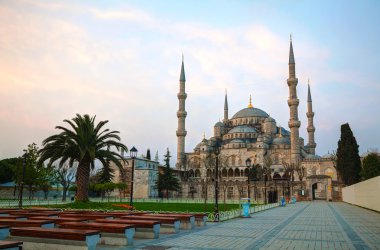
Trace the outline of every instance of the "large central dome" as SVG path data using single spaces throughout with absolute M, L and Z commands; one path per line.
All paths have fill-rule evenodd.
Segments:
M 256 108 L 252 108 L 248 107 L 250 108 L 245 108 L 237 112 L 232 118 L 238 118 L 255 117 L 269 117 L 269 115 L 264 111 L 260 109 Z

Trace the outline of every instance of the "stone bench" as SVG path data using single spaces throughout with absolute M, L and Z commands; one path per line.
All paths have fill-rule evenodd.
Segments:
M 195 216 L 191 214 L 183 214 L 165 213 L 158 213 L 156 214 L 150 214 L 148 215 L 163 217 L 167 217 L 176 218 L 180 220 L 181 222 L 181 229 L 188 230 L 190 230 L 194 228 L 195 220 Z
M 62 217 L 53 218 L 49 217 L 45 217 L 41 216 L 42 217 L 32 217 L 28 219 L 31 220 L 50 220 L 54 222 L 56 226 L 57 225 L 58 225 L 65 222 L 83 222 L 88 220 L 85 218 L 80 218 Z M 1 218 L 0 221 L 1 223 Z
M 51 228 L 44 228 L 34 227 L 22 228 L 16 227 L 11 229 L 9 239 L 23 242 L 23 250 L 49 249 L 60 250 L 95 250 L 98 242 L 100 238 L 100 232 L 97 230 L 81 230 L 73 229 Z
M 157 221 L 161 222 L 160 233 L 178 233 L 180 228 L 180 224 L 181 224 L 180 220 L 176 218 L 167 217 L 163 217 L 147 215 L 137 215 L 139 216 L 131 215 L 127 215 L 129 216 L 124 216 L 119 219 L 141 220 L 146 220 Z
M 24 243 L 17 241 L 4 241 L 0 240 L 0 249 L 5 250 L 20 250 L 22 249 L 21 245 Z
M 128 245 L 133 245 L 133 238 L 135 234 L 135 225 L 129 224 L 102 223 L 94 222 L 89 223 L 77 222 L 64 222 L 59 225 L 60 228 L 81 229 L 88 229 L 99 230 L 101 233 L 100 243 L 102 244 L 119 246 Z
M 24 216 L 9 215 L 7 216 L 0 216 L 0 222 L 3 220 L 10 220 L 8 219 L 17 220 L 24 220 L 28 219 Z
M 126 224 L 133 224 L 135 227 L 135 238 L 155 239 L 159 237 L 160 227 L 160 221 L 143 220 L 121 219 L 98 219 L 94 221 L 100 223 L 105 223 Z
M 207 224 L 208 217 L 207 213 L 196 213 L 194 214 L 193 214 L 195 218 L 195 224 L 198 226 L 203 227 L 201 226 L 206 226 Z
M 50 220 L 21 220 L 9 219 L 7 220 L 1 220 L 0 223 L 5 225 L 9 225 L 11 227 L 36 227 L 49 228 L 53 228 L 54 226 L 54 221 Z
M 9 236 L 10 226 L 8 225 L 0 225 L 0 240 L 4 240 Z
M 14 212 L 10 212 L 9 214 L 11 215 L 27 217 L 27 218 L 34 217 L 44 216 L 53 217 L 59 217 L 57 216 L 61 213 L 57 212 L 36 212 L 20 211 L 16 211 Z
M 78 214 L 66 213 L 62 213 L 58 216 L 61 218 L 62 217 L 79 218 L 85 219 L 88 220 L 105 219 L 112 219 L 113 217 L 112 215 L 104 214 L 106 213 L 102 214 L 89 213 L 87 214 Z

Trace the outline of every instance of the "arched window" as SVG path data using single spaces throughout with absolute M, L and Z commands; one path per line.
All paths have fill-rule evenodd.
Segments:
M 237 177 L 241 176 L 240 175 L 240 172 L 238 168 L 236 168 L 234 172 L 234 176 Z
M 238 166 L 242 166 L 242 160 L 239 158 L 238 162 Z
M 197 169 L 195 171 L 195 177 L 200 177 L 201 175 L 200 171 L 201 170 Z
M 228 171 L 228 177 L 233 177 L 233 171 L 231 167 Z
M 207 174 L 206 172 L 207 176 L 207 177 L 211 177 L 211 170 L 209 169 L 207 169 Z
M 223 168 L 222 171 L 222 177 L 227 177 L 227 172 L 226 168 Z

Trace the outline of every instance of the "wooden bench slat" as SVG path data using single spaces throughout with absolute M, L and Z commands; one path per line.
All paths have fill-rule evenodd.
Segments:
M 60 228 L 90 229 L 97 230 L 102 231 L 100 232 L 115 233 L 120 233 L 124 234 L 125 230 L 129 228 L 135 228 L 135 226 L 136 225 L 124 223 L 126 224 L 105 223 L 98 223 L 96 222 L 88 223 L 68 222 L 65 222 L 60 224 Z
M 120 217 L 120 219 L 124 219 L 141 220 L 147 220 L 160 221 L 162 223 L 173 223 L 180 220 L 181 219 L 169 217 L 149 216 L 141 215 L 142 216 L 127 215 L 129 216 L 124 216 Z
M 106 223 L 125 224 L 134 224 L 136 228 L 153 228 L 155 225 L 160 224 L 158 225 L 162 224 L 158 221 L 144 220 L 139 220 L 121 219 L 98 219 L 94 221 L 100 223 Z
M 15 227 L 10 230 L 11 237 L 12 236 L 30 237 L 55 239 L 72 240 L 85 241 L 87 236 L 93 235 L 100 234 L 100 230 L 84 230 L 74 229 L 52 228 L 48 228 L 30 227 L 24 228 L 26 227 L 18 228 L 20 227 Z
M 14 248 L 19 246 L 23 244 L 22 242 L 16 241 L 5 241 L 1 240 L 0 243 L 0 249 Z
M 2 220 L 0 221 L 2 224 L 6 224 L 12 227 L 40 227 L 45 224 L 51 224 L 55 222 L 51 220 L 15 220 L 10 219 L 8 220 Z

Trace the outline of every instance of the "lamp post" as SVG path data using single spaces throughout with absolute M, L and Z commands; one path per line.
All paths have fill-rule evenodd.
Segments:
M 218 203 L 219 189 L 219 161 L 218 156 L 220 152 L 220 149 L 217 145 L 214 152 L 216 157 L 215 174 L 215 197 L 214 212 L 215 216 L 214 218 L 214 222 L 219 222 L 219 207 Z
M 247 193 L 248 197 L 247 197 L 248 199 L 249 204 L 250 202 L 251 195 L 250 192 L 250 176 L 251 160 L 249 157 L 246 161 L 246 166 L 248 170 L 247 173 L 247 181 L 248 189 Z
M 133 207 L 133 195 L 134 179 L 134 169 L 135 159 L 137 155 L 138 150 L 133 146 L 131 150 L 130 151 L 130 156 L 132 160 L 132 164 L 131 181 L 130 202 L 130 206 Z
M 20 187 L 19 200 L 19 208 L 22 208 L 23 193 L 23 189 L 25 178 L 25 172 L 26 164 L 27 154 L 26 152 L 23 156 L 22 167 L 22 178 Z

